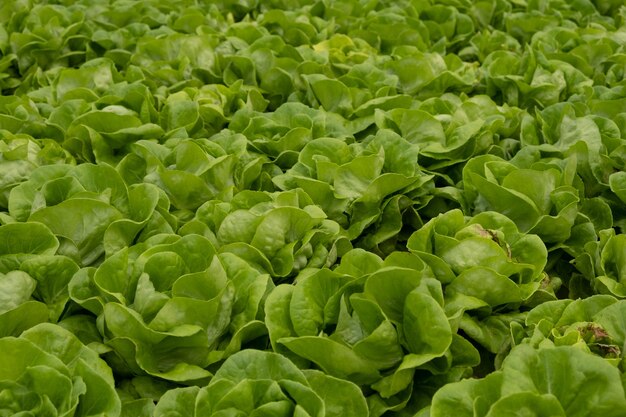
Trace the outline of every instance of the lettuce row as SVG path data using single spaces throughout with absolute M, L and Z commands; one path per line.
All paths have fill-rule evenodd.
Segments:
M 212 3 L 118 0 L 103 5 L 93 0 L 69 1 L 9 0 L 0 6 L 0 342 L 10 352 L 1 383 L 0 414 L 136 416 L 199 415 L 309 415 L 493 416 L 519 413 L 538 415 L 617 415 L 624 406 L 622 309 L 625 178 L 624 8 L 621 0 L 566 1 L 371 1 L 363 2 L 222 0 Z

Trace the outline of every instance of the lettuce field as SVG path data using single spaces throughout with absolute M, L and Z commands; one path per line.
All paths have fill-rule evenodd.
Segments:
M 617 0 L 1 0 L 0 13 L 0 417 L 626 417 L 626 3 Z

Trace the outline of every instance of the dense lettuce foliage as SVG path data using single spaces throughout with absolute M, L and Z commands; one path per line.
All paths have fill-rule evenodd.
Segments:
M 0 2 L 0 416 L 179 417 L 183 416 L 376 417 L 625 416 L 626 410 L 626 11 L 623 0 L 175 0 L 5 0 Z

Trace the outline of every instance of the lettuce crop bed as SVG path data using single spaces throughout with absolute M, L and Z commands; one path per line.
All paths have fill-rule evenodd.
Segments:
M 626 416 L 626 8 L 622 0 L 108 0 L 2 0 L 0 10 L 0 416 L 219 417 L 379 417 Z

